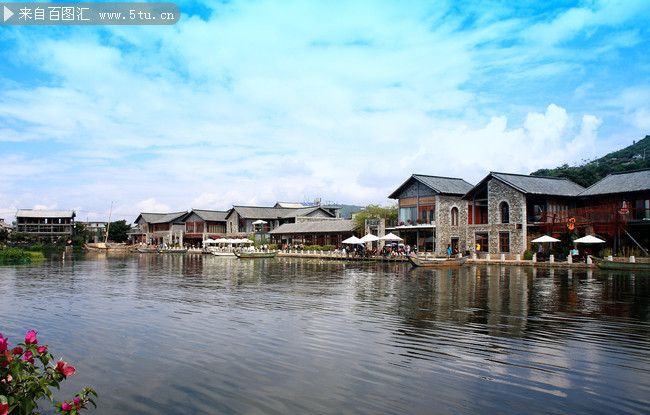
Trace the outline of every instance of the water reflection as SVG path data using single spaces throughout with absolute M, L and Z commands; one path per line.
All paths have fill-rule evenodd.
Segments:
M 15 337 L 34 327 L 59 354 L 76 363 L 79 375 L 70 379 L 71 389 L 91 384 L 101 392 L 99 413 L 127 412 L 148 413 L 174 412 L 187 413 L 279 413 L 296 412 L 325 413 L 574 412 L 642 412 L 650 405 L 649 298 L 648 276 L 586 270 L 543 269 L 497 266 L 466 266 L 451 270 L 414 269 L 404 264 L 355 263 L 292 259 L 239 260 L 225 257 L 144 254 L 117 256 L 98 255 L 20 267 L 0 267 L 0 288 L 6 295 L 0 310 L 5 319 L 0 332 Z

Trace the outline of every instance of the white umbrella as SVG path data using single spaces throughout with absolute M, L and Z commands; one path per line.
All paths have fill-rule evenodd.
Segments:
M 251 223 L 254 225 L 266 224 L 267 222 L 263 220 L 259 219 L 260 220 L 257 220 Z
M 560 240 L 558 239 L 547 235 L 543 235 L 531 241 L 533 243 L 546 243 L 559 242 Z
M 605 241 L 598 238 L 592 235 L 588 235 L 581 238 L 575 240 L 574 243 L 593 243 L 591 244 L 598 243 L 605 243 Z
M 401 241 L 404 239 L 392 233 L 388 233 L 390 234 L 385 235 L 378 239 L 388 241 Z
M 347 240 L 342 241 L 342 243 L 347 244 L 358 244 L 363 242 L 358 238 L 354 236 L 351 237 L 346 239 Z
M 360 239 L 360 240 L 362 243 L 373 242 L 379 240 L 380 238 L 375 235 L 371 234 L 367 234 Z

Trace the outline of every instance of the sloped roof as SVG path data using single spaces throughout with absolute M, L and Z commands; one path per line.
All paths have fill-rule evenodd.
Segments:
M 35 218 L 72 218 L 76 216 L 74 210 L 56 210 L 52 209 L 44 210 L 35 209 L 37 210 L 29 209 L 19 209 L 16 214 L 16 217 Z
M 439 194 L 454 195 L 465 195 L 473 186 L 463 179 L 437 176 L 433 176 L 414 174 L 399 187 L 387 198 L 396 199 L 413 180 L 415 180 L 427 186 Z
M 522 193 L 527 194 L 557 196 L 576 196 L 585 189 L 581 186 L 565 178 L 535 176 L 495 172 L 491 172 L 484 179 L 465 195 L 465 198 L 470 197 L 479 191 L 479 189 L 486 185 L 490 179 L 496 179 Z
M 168 213 L 141 213 L 135 221 L 137 223 L 140 218 L 144 219 L 148 223 L 152 224 L 165 223 L 172 222 L 178 219 L 187 214 L 187 210 L 182 212 Z
M 333 218 L 333 214 L 319 207 L 295 208 L 263 207 L 238 206 L 234 206 L 232 210 L 237 212 L 241 218 L 256 219 L 266 219 L 271 220 L 283 218 L 289 218 L 299 216 L 306 216 L 319 209 L 326 213 Z
M 206 221 L 217 222 L 225 222 L 226 218 L 230 211 L 216 211 L 210 210 L 192 209 L 191 213 L 192 212 L 196 213 L 200 218 Z
M 579 196 L 590 196 L 610 194 L 631 192 L 650 191 L 650 169 L 612 173 L 591 186 L 580 193 Z
M 289 234 L 312 233 L 330 233 L 353 232 L 355 227 L 353 221 L 349 220 L 326 220 L 320 221 L 310 220 L 304 222 L 284 224 L 269 232 L 271 234 Z

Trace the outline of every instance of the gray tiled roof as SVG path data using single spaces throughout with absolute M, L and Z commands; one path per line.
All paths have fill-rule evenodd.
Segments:
M 464 180 L 459 178 L 455 178 L 423 175 L 418 174 L 414 174 L 387 197 L 393 199 L 398 198 L 401 193 L 415 180 L 419 181 L 439 194 L 456 195 L 465 195 L 473 186 Z
M 590 196 L 619 193 L 646 191 L 650 191 L 650 169 L 612 173 L 591 186 L 579 194 L 579 196 Z
M 16 217 L 37 218 L 71 218 L 75 216 L 74 210 L 55 210 L 51 209 L 47 210 L 19 209 L 16 214 Z
M 192 209 L 192 212 L 196 213 L 199 217 L 206 221 L 221 222 L 225 222 L 229 211 L 218 211 L 208 210 Z
M 435 190 L 441 194 L 451 194 L 464 195 L 474 186 L 463 179 L 444 177 L 420 175 L 414 174 L 413 177 Z
M 333 220 L 313 221 L 307 221 L 296 223 L 284 224 L 269 232 L 271 234 L 289 234 L 310 233 L 312 232 L 317 233 L 321 233 L 325 232 L 329 233 L 352 232 L 354 229 L 354 223 L 350 220 Z
M 575 196 L 585 189 L 583 187 L 565 178 L 558 178 L 513 174 L 505 173 L 491 172 L 490 175 L 494 178 L 526 194 L 552 195 L 555 196 Z
M 315 211 L 322 208 L 316 207 L 299 208 L 297 209 L 293 208 L 265 207 L 233 206 L 233 210 L 237 212 L 241 218 L 256 219 L 266 219 L 271 220 L 283 218 L 289 218 L 299 216 L 306 216 Z M 332 217 L 333 215 L 329 212 L 322 210 Z
M 187 214 L 186 210 L 185 212 L 165 213 L 141 213 L 140 216 L 148 223 L 154 224 L 161 223 L 165 223 L 172 222 Z

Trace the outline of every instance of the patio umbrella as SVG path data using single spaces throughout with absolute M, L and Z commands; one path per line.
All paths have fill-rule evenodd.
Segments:
M 598 238 L 592 235 L 587 235 L 583 237 L 572 241 L 575 243 L 586 243 L 590 244 L 601 243 L 605 243 L 605 241 Z
M 258 220 L 257 220 L 251 223 L 254 225 L 257 225 L 266 224 L 267 222 L 261 219 L 260 219 Z
M 361 238 L 360 241 L 361 242 L 363 243 L 372 242 L 379 240 L 380 238 L 375 235 L 371 234 L 367 234 Z
M 401 241 L 404 239 L 392 233 L 390 233 L 388 234 L 383 236 L 379 238 L 380 240 L 389 241 Z
M 531 241 L 533 243 L 546 243 L 559 242 L 560 240 L 556 238 L 547 235 L 543 235 Z
M 356 244 L 363 243 L 360 239 L 354 236 L 351 237 L 346 239 L 347 240 L 342 241 L 342 243 L 347 244 Z

